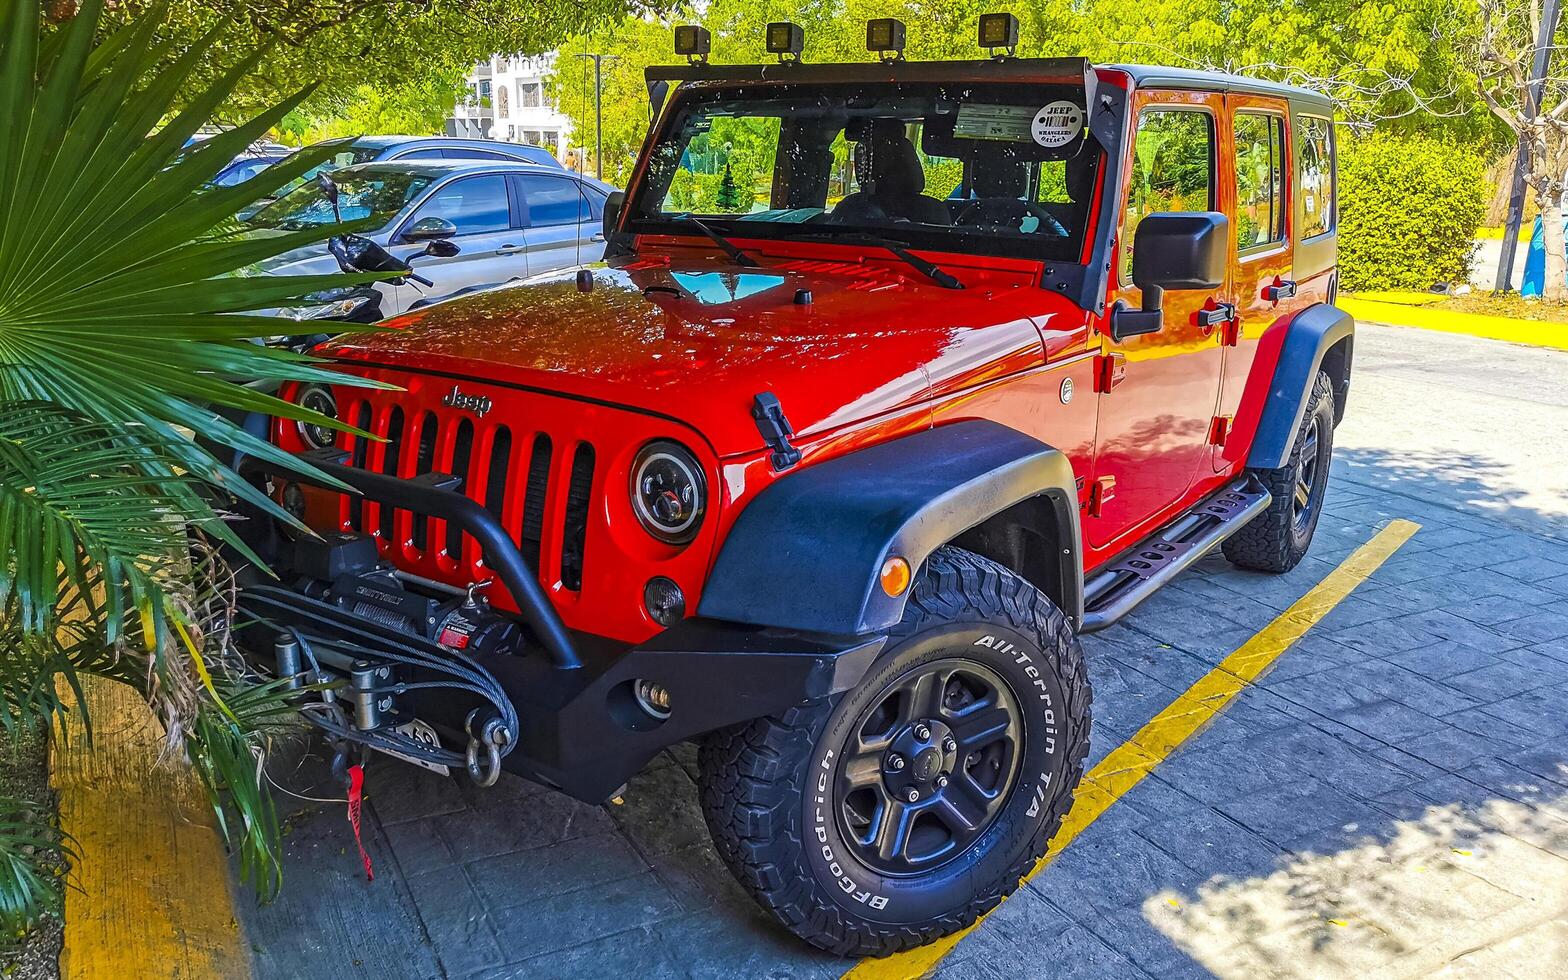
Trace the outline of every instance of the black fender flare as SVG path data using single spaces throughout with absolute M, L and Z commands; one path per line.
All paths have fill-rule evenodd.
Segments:
M 1323 367 L 1325 355 L 1340 342 L 1354 337 L 1355 321 L 1349 314 L 1327 303 L 1318 303 L 1297 314 L 1289 324 L 1273 374 L 1247 464 L 1254 469 L 1278 469 L 1286 464 L 1318 371 Z M 1335 379 L 1337 400 L 1336 419 L 1341 416 L 1350 372 L 1349 349 Z
M 1063 596 L 1055 596 L 1076 629 L 1082 618 L 1083 579 L 1076 482 L 1072 467 L 1065 453 L 1015 429 L 987 420 L 965 420 L 880 443 L 790 473 L 762 491 L 740 514 L 724 542 L 698 606 L 698 615 L 715 620 L 836 635 L 862 635 L 889 629 L 901 619 L 909 593 L 890 598 L 880 585 L 880 570 L 888 558 L 900 555 L 917 571 L 932 551 L 1016 504 L 1039 496 L 1048 501 L 1056 528 Z

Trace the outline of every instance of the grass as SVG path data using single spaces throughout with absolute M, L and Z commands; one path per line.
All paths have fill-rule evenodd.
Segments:
M 1547 323 L 1568 323 L 1568 304 L 1546 304 L 1538 298 L 1524 298 L 1515 293 L 1496 295 L 1486 291 L 1475 291 L 1464 295 L 1456 296 L 1414 291 L 1365 291 L 1345 295 L 1351 299 L 1419 308 L 1436 312 L 1459 313 Z

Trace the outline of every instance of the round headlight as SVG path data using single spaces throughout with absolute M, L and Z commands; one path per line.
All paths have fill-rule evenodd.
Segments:
M 706 506 L 706 486 L 702 469 L 694 454 L 674 441 L 660 440 L 649 444 L 639 451 L 632 468 L 631 499 L 634 511 L 643 527 L 657 539 L 674 544 L 690 542 L 700 526 Z
M 337 419 L 337 408 L 335 398 L 330 387 L 319 385 L 308 385 L 301 389 L 297 402 L 302 407 L 319 413 L 333 419 Z M 333 445 L 337 434 L 335 430 L 319 424 L 299 422 L 297 427 L 303 441 L 311 448 L 325 448 Z

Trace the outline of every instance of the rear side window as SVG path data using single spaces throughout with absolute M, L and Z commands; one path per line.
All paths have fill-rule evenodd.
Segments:
M 1135 137 L 1129 194 L 1120 234 L 1122 249 L 1121 277 L 1124 282 L 1130 279 L 1134 238 L 1137 225 L 1146 214 L 1161 212 L 1195 212 L 1212 210 L 1214 206 L 1215 139 L 1212 115 L 1200 110 L 1157 109 L 1141 112 Z
M 1333 231 L 1336 223 L 1334 180 L 1332 124 L 1327 118 L 1311 116 L 1297 116 L 1294 121 L 1296 155 L 1296 179 L 1298 187 L 1298 238 L 1308 238 Z
M 1236 114 L 1234 121 L 1234 144 L 1237 191 L 1237 210 L 1236 217 L 1238 250 L 1242 251 L 1283 242 L 1285 237 L 1285 208 L 1283 185 L 1284 161 L 1284 124 L 1280 116 L 1243 112 Z
M 538 227 L 576 223 L 586 217 L 585 204 L 575 182 L 568 179 L 534 175 L 521 175 L 518 180 L 526 205 L 529 227 Z
M 410 218 L 410 224 L 426 217 L 434 216 L 444 218 L 456 226 L 458 235 L 482 234 L 507 230 L 510 226 L 510 211 L 504 176 L 498 175 L 484 175 L 460 179 L 438 189 Z
M 403 160 L 428 159 L 444 159 L 443 152 L 440 148 L 421 148 L 396 155 L 396 159 Z

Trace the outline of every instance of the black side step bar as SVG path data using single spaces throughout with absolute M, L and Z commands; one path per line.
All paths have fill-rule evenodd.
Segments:
M 1085 612 L 1080 632 L 1095 632 L 1114 624 L 1161 587 L 1204 556 L 1269 506 L 1272 498 L 1266 489 L 1249 477 L 1237 481 L 1149 537 L 1112 564 L 1096 573 L 1085 582 Z

